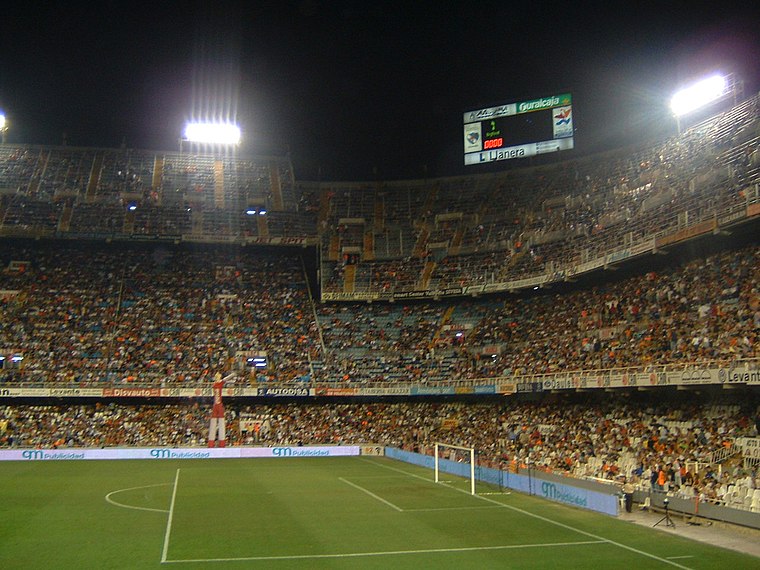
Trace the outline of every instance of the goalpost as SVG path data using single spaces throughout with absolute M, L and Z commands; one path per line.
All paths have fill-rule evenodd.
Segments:
M 476 495 L 475 486 L 475 449 L 473 448 L 437 442 L 434 445 L 434 479 L 436 483 L 440 482 L 441 462 L 447 460 L 441 457 L 442 450 L 450 450 L 454 455 L 455 459 L 449 459 L 450 462 L 461 463 L 455 458 L 460 457 L 466 458 L 465 461 L 469 463 L 469 469 L 470 491 L 472 495 Z M 450 472 L 455 470 L 448 469 Z M 460 475 L 463 473 L 454 473 Z

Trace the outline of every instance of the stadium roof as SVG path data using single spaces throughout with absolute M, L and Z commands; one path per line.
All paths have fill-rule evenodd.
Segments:
M 659 126 L 670 127 L 669 94 L 692 78 L 716 69 L 739 74 L 747 83 L 747 94 L 758 89 L 760 46 L 749 4 L 712 6 L 690 4 L 663 10 L 659 4 L 609 3 L 560 7 L 552 3 L 454 2 L 361 2 L 314 0 L 271 3 L 229 2 L 162 2 L 149 7 L 120 0 L 108 2 L 53 2 L 36 9 L 17 3 L 5 7 L 0 45 L 4 55 L 0 69 L 0 106 L 9 118 L 8 142 L 60 144 L 63 137 L 71 145 L 176 149 L 185 121 L 201 116 L 224 116 L 240 125 L 253 152 L 290 151 L 299 178 L 332 180 L 437 176 L 463 173 L 461 119 L 463 111 L 561 92 L 572 92 L 576 119 L 576 151 L 601 150 L 650 134 Z

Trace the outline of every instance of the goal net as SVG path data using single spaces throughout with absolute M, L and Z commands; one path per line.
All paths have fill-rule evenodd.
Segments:
M 470 493 L 475 495 L 475 471 L 476 465 L 475 452 L 474 448 L 436 442 L 434 445 L 434 474 L 436 483 L 442 482 L 441 477 L 442 473 L 447 473 L 463 477 L 469 480 Z

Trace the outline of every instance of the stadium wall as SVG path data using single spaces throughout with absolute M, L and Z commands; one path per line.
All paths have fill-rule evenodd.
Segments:
M 521 492 L 545 498 L 553 501 L 610 515 L 617 516 L 619 505 L 618 492 L 611 493 L 609 486 L 599 485 L 600 490 L 593 490 L 569 484 L 566 481 L 562 483 L 538 476 L 532 472 L 528 475 L 518 474 L 480 466 L 476 471 L 476 479 L 488 483 L 509 488 Z M 386 448 L 385 455 L 390 458 L 431 469 L 434 469 L 434 457 L 392 448 Z M 442 471 L 464 477 L 469 477 L 469 465 L 441 459 L 439 466 Z
M 135 459 L 199 459 L 248 458 L 315 457 L 344 456 L 359 456 L 362 450 L 362 446 L 281 446 L 277 447 L 239 447 L 217 448 L 170 448 L 166 447 L 144 448 L 116 448 L 94 449 L 76 448 L 54 449 L 22 449 L 0 450 L 0 461 L 51 461 L 74 460 L 112 460 Z
M 711 521 L 718 521 L 760 530 L 760 516 L 756 513 L 745 510 L 736 509 L 725 506 L 668 496 L 670 513 L 672 517 L 682 516 L 686 519 L 690 519 L 690 524 L 700 524 L 699 519 L 707 519 Z M 647 493 L 638 490 L 634 495 L 634 502 L 643 503 L 649 497 L 651 507 L 664 512 L 664 493 Z

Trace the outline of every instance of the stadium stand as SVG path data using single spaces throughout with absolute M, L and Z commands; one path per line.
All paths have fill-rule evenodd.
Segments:
M 244 421 L 231 421 L 231 442 L 235 445 L 266 445 L 359 444 L 369 441 L 429 454 L 434 442 L 442 439 L 478 447 L 480 464 L 513 470 L 530 468 L 571 477 L 617 481 L 624 476 L 634 479 L 642 492 L 659 491 L 686 498 L 700 497 L 704 501 L 758 512 L 755 497 L 758 486 L 756 467 L 741 462 L 741 452 L 727 447 L 733 439 L 757 434 L 747 404 L 718 404 L 719 400 L 680 398 L 679 404 L 658 397 L 627 399 L 608 397 L 591 401 L 575 398 L 537 402 L 483 402 L 281 403 L 233 406 L 229 411 L 234 419 L 256 417 L 261 429 L 251 431 Z M 0 437 L 0 447 L 18 447 L 203 446 L 206 437 L 207 411 L 196 403 L 142 404 L 109 403 L 76 405 L 51 404 L 6 406 L 1 408 L 4 422 Z M 718 462 L 713 458 L 728 448 L 730 452 Z M 665 481 L 657 478 L 662 469 Z
M 652 254 L 701 238 L 712 243 L 733 228 L 757 228 L 760 168 L 757 96 L 667 140 L 546 166 L 518 167 L 504 172 L 442 179 L 376 182 L 297 182 L 287 158 L 216 156 L 134 150 L 0 145 L 0 447 L 205 444 L 206 411 L 201 404 L 215 370 L 232 367 L 239 376 L 232 395 L 231 413 L 265 416 L 269 426 L 264 434 L 233 433 L 235 444 L 381 443 L 426 452 L 437 437 L 479 448 L 485 462 L 506 469 L 530 467 L 570 476 L 616 480 L 619 475 L 636 478 L 640 489 L 668 492 L 749 510 L 760 509 L 756 478 L 759 459 L 742 453 L 741 438 L 757 437 L 757 335 L 760 328 L 760 247 L 755 236 L 699 254 L 683 251 L 683 263 L 658 260 Z M 384 402 L 250 404 L 249 396 L 266 395 L 271 388 L 297 396 L 398 397 Z M 676 398 L 659 385 L 682 386 L 704 385 L 711 399 Z M 633 398 L 632 386 L 656 388 L 651 399 Z M 719 395 L 721 384 L 747 390 L 733 398 Z M 474 402 L 451 401 L 448 396 L 490 394 Z M 627 268 L 617 277 L 602 270 L 615 265 Z M 593 387 L 594 397 L 566 396 Z M 116 399 L 116 389 L 142 403 Z M 77 396 L 97 398 L 97 403 L 81 403 Z M 444 397 L 443 401 L 425 401 L 424 395 Z M 604 397 L 606 388 L 625 395 Z

